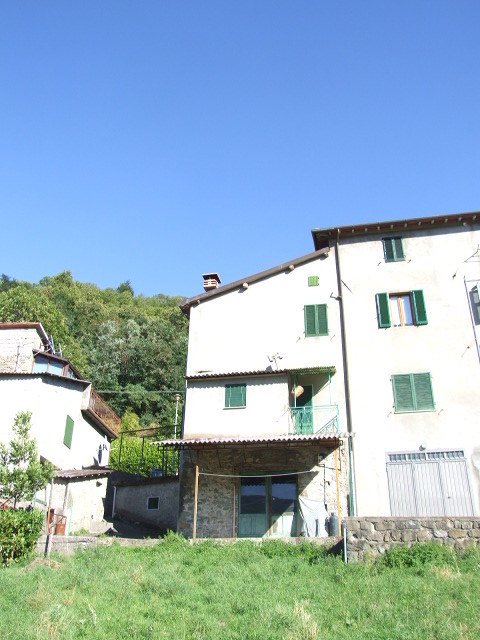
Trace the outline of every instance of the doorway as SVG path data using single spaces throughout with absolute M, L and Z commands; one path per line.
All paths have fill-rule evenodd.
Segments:
M 295 475 L 279 475 L 268 477 L 243 477 L 240 481 L 239 502 L 238 537 L 291 537 L 296 535 L 297 523 L 297 479 Z

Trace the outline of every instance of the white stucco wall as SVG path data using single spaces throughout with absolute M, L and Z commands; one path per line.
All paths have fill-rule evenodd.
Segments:
M 9 373 L 31 373 L 33 365 L 33 350 L 39 350 L 43 349 L 42 341 L 36 329 L 32 328 L 23 328 L 19 329 L 7 328 L 2 328 L 0 331 L 0 372 Z
M 338 302 L 329 296 L 336 293 L 335 263 L 332 255 L 321 259 L 317 259 L 252 284 L 246 290 L 241 288 L 207 300 L 191 307 L 188 352 L 187 377 L 203 371 L 222 373 L 234 371 L 249 371 L 264 370 L 273 364 L 267 359 L 269 354 L 280 353 L 284 358 L 278 361 L 279 369 L 335 364 L 340 339 Z M 329 337 L 304 337 L 304 304 L 328 304 Z M 310 275 L 319 275 L 319 286 L 308 287 L 307 280 Z
M 61 514 L 66 517 L 66 536 L 83 531 L 94 533 L 101 533 L 107 530 L 110 525 L 104 520 L 104 503 L 107 485 L 107 477 L 99 477 L 95 478 L 63 479 L 55 479 L 51 508 L 55 510 L 56 515 Z
M 334 366 L 336 370 L 329 388 L 319 389 L 320 381 L 323 386 L 326 380 L 318 376 L 311 379 L 303 378 L 301 382 L 314 383 L 314 405 L 340 403 L 341 423 L 345 429 L 343 379 L 338 302 L 330 296 L 336 293 L 335 263 L 332 256 L 307 263 L 252 284 L 246 289 L 235 290 L 204 301 L 191 309 L 187 371 L 187 377 L 206 372 L 222 374 L 281 369 L 297 369 L 322 366 Z M 188 438 L 196 436 L 238 436 L 280 434 L 288 433 L 289 377 L 285 375 L 230 377 L 200 380 L 188 380 L 185 410 L 184 435 Z M 329 336 L 304 337 L 304 304 L 328 304 Z M 246 408 L 225 409 L 225 384 L 244 383 L 248 386 Z M 319 275 L 319 286 L 308 287 L 308 276 Z M 277 363 L 269 361 L 268 356 L 279 353 L 282 357 Z
M 346 328 L 355 451 L 358 510 L 360 516 L 382 516 L 390 513 L 385 458 L 386 453 L 419 450 L 420 445 L 430 449 L 463 449 L 469 462 L 469 471 L 474 494 L 476 514 L 480 513 L 479 491 L 480 449 L 480 411 L 478 397 L 480 386 L 480 368 L 464 279 L 480 278 L 479 258 L 468 260 L 480 245 L 480 231 L 467 226 L 455 229 L 436 229 L 398 234 L 404 237 L 405 261 L 386 263 L 383 255 L 382 236 L 343 240 L 340 246 L 341 276 L 346 285 L 343 292 L 346 318 Z M 426 326 L 378 328 L 375 300 L 375 293 L 407 292 L 421 288 L 424 292 L 428 321 Z M 430 372 L 435 400 L 435 411 L 395 414 L 391 374 Z
M 86 420 L 81 413 L 85 384 L 56 377 L 37 375 L 39 376 L 0 378 L 0 441 L 8 442 L 12 435 L 11 428 L 16 414 L 20 411 L 32 411 L 32 434 L 37 440 L 39 453 L 61 469 L 77 469 L 95 464 L 98 459 L 99 446 L 104 446 L 101 464 L 107 465 L 110 446 L 107 437 Z M 74 420 L 72 445 L 70 449 L 63 444 L 67 414 Z M 88 393 L 88 387 L 84 393 Z

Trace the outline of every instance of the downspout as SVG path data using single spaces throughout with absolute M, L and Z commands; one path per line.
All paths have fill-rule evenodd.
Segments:
M 337 228 L 337 237 L 334 241 L 338 296 L 340 316 L 341 337 L 343 369 L 345 397 L 348 439 L 349 486 L 350 502 L 350 515 L 357 515 L 357 508 L 354 455 L 351 405 L 349 377 L 346 338 L 345 319 L 343 299 L 343 288 L 342 283 L 339 250 L 339 242 L 340 230 Z

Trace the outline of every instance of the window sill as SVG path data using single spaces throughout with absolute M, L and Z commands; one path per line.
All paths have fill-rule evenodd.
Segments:
M 415 413 L 436 412 L 436 408 L 431 408 L 433 409 L 418 409 L 406 410 L 402 411 L 394 410 L 395 415 L 396 414 Z
M 222 409 L 226 410 L 230 410 L 245 409 L 246 407 L 246 405 L 242 406 L 234 407 L 225 407 Z

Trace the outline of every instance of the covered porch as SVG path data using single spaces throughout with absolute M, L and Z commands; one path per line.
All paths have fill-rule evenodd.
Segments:
M 252 438 L 212 438 L 170 441 L 162 441 L 162 445 L 177 446 L 180 450 L 180 487 L 178 531 L 190 538 L 284 537 L 311 536 L 326 536 L 325 523 L 328 514 L 335 513 L 340 520 L 347 515 L 348 478 L 343 435 L 338 434 L 294 434 Z

